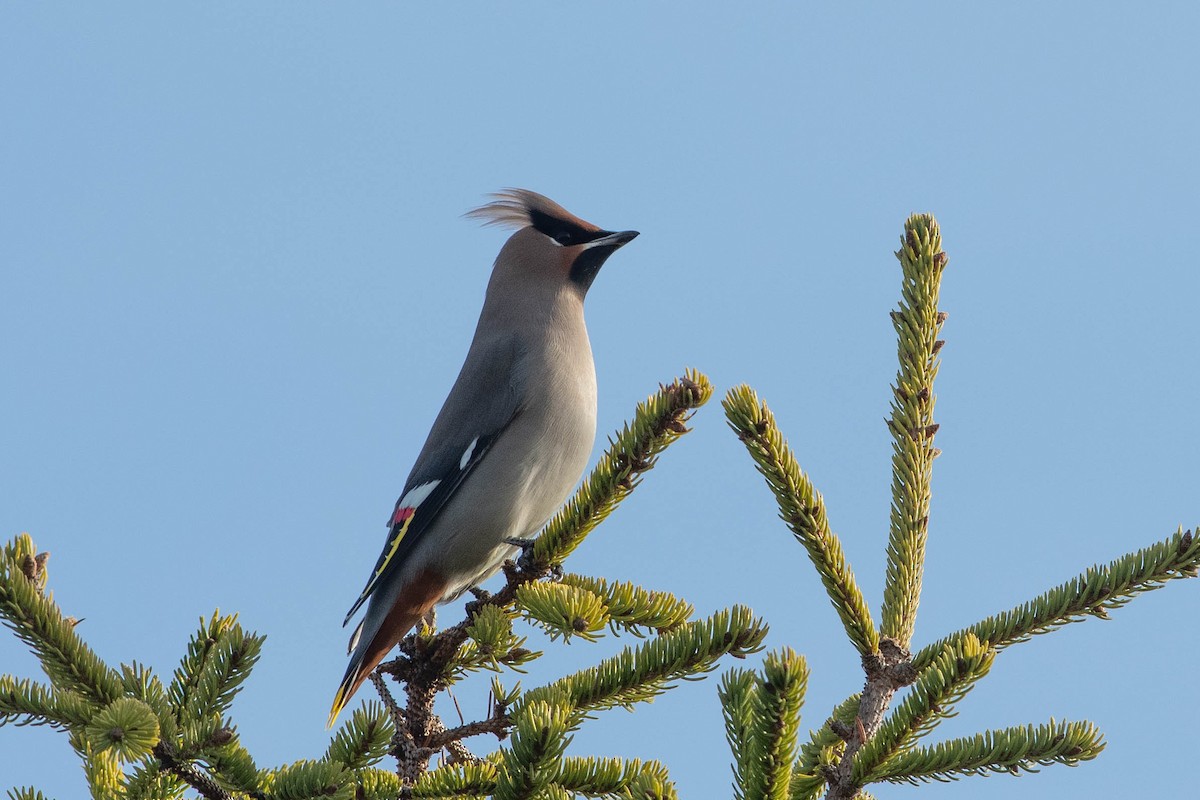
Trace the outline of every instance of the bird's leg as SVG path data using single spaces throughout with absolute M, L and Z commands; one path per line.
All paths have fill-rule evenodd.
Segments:
M 518 537 L 508 537 L 503 540 L 504 543 L 521 548 L 523 553 L 529 550 L 533 545 L 536 540 L 536 537 L 530 537 L 526 538 Z
M 437 616 L 436 607 L 432 607 L 422 618 L 422 622 L 432 630 L 436 630 L 436 620 Z
M 477 586 L 472 586 L 467 588 L 474 599 L 466 603 L 465 610 L 469 619 L 473 618 L 475 614 L 491 601 L 493 594 Z

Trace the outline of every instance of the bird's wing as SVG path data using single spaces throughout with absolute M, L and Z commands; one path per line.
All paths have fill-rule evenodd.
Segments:
M 450 498 L 521 411 L 523 395 L 519 373 L 520 349 L 514 339 L 509 338 L 497 341 L 473 343 L 465 364 L 440 413 L 388 521 L 389 533 L 383 549 L 366 585 L 345 618 L 345 625 L 377 588 L 384 577 L 395 571 L 421 539 Z

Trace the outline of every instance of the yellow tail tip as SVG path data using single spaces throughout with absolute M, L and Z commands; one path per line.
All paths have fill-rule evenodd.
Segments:
M 343 684 L 338 690 L 335 696 L 327 722 L 327 729 L 332 729 L 335 723 L 337 718 L 347 703 L 349 699 L 347 692 L 347 685 Z

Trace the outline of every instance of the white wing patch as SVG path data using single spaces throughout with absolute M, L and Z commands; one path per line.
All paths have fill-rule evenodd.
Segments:
M 468 446 L 460 458 L 459 467 L 460 471 L 465 469 L 470 460 L 479 441 L 479 437 L 475 437 Z
M 363 630 L 365 619 L 361 620 L 354 631 L 350 639 L 347 652 L 348 655 L 352 654 L 359 642 Z
M 413 488 L 402 497 L 398 505 L 402 508 L 415 508 L 429 496 L 440 483 L 440 480 L 433 480 Z

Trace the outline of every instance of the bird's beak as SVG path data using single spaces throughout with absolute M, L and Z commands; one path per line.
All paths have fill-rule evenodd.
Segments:
M 589 249 L 597 247 L 609 247 L 615 250 L 631 241 L 639 235 L 639 231 L 623 231 L 619 232 L 609 233 L 603 237 L 590 241 L 583 245 L 583 249 Z
M 574 282 L 585 295 L 596 275 L 609 257 L 618 249 L 639 235 L 638 231 L 609 232 L 601 231 L 603 235 L 589 242 L 582 244 L 570 267 L 570 280 Z

